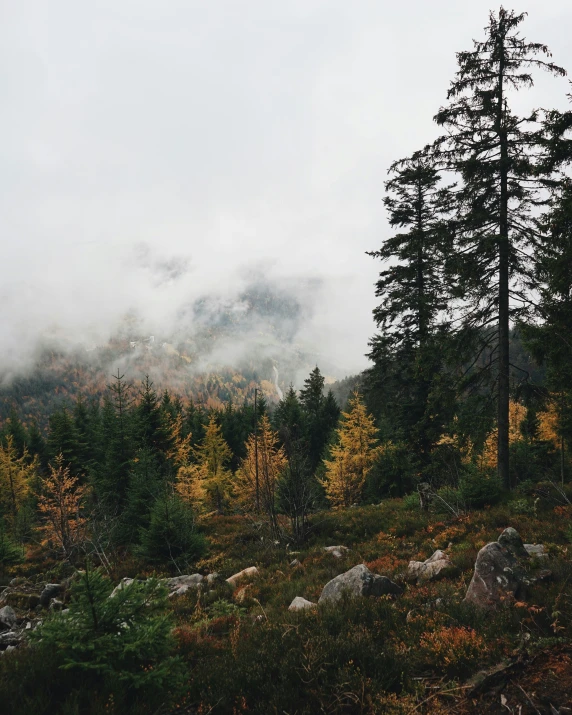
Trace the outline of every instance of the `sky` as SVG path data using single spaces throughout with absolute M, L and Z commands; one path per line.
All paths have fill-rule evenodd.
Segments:
M 312 302 L 299 338 L 315 345 L 350 372 L 366 367 L 367 340 L 373 335 L 374 282 L 381 266 L 364 253 L 378 248 L 389 233 L 382 202 L 388 166 L 438 136 L 432 118 L 442 104 L 456 68 L 455 52 L 471 48 L 472 38 L 481 38 L 491 4 L 478 0 L 411 0 L 399 3 L 382 0 L 143 0 L 0 0 L 0 368 L 25 368 L 38 338 L 49 330 L 85 342 L 106 339 L 127 312 L 137 313 L 152 331 L 175 329 L 180 306 L 203 294 L 234 294 L 255 275 L 291 287 L 300 278 L 300 300 Z M 555 62 L 572 71 L 572 4 L 569 0 L 522 1 L 513 9 L 530 13 L 521 30 L 527 39 L 548 44 Z M 539 76 L 536 88 L 518 100 L 524 106 L 567 107 L 568 80 Z M 318 287 L 309 294 L 303 287 L 309 279 Z

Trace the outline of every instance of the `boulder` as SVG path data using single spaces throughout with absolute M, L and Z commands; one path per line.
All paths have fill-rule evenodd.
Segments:
M 289 565 L 291 568 L 295 568 L 301 565 L 301 563 L 298 559 L 294 559 Z
M 295 597 L 288 609 L 290 611 L 298 611 L 307 609 L 315 607 L 317 604 L 307 600 L 302 597 Z
M 0 623 L 10 629 L 16 625 L 17 617 L 15 612 L 10 606 L 6 606 L 0 609 Z
M 549 557 L 543 544 L 524 544 L 524 548 L 530 557 L 541 561 L 547 560 Z
M 63 586 L 58 583 L 47 583 L 40 595 L 39 600 L 40 605 L 44 607 L 48 607 L 50 603 L 51 599 L 59 595 L 63 592 Z
M 345 594 L 353 597 L 368 596 L 379 596 L 389 594 L 401 594 L 403 589 L 386 577 L 373 574 L 364 564 L 360 564 L 346 572 L 339 575 L 326 584 L 319 599 L 319 603 L 339 601 Z
M 217 583 L 222 582 L 222 578 L 221 577 L 218 573 L 214 572 L 209 574 L 205 577 L 205 580 L 206 584 L 209 588 L 213 588 L 215 587 Z
M 238 583 L 248 578 L 252 578 L 258 574 L 258 569 L 254 566 L 245 569 L 241 571 L 226 579 L 226 582 L 234 588 Z
M 340 545 L 336 546 L 332 546 L 324 547 L 324 551 L 331 554 L 336 558 L 343 558 L 344 554 L 350 551 L 350 548 Z
M 196 573 L 198 574 L 185 575 L 164 579 L 163 582 L 170 591 L 176 591 L 183 587 L 190 588 L 198 588 L 203 581 L 203 575 Z
M 511 602 L 521 592 L 527 583 L 512 552 L 497 542 L 492 542 L 483 547 L 478 553 L 473 576 L 469 586 L 464 601 L 482 608 L 493 609 L 503 603 Z
M 446 553 L 439 550 L 424 562 L 412 561 L 409 564 L 406 576 L 406 580 L 411 583 L 421 583 L 438 579 L 446 576 L 453 575 L 457 570 Z
M 498 543 L 504 548 L 508 550 L 516 559 L 528 559 L 529 557 L 527 550 L 525 548 L 521 538 L 517 531 L 511 527 L 507 527 L 501 534 L 498 539 Z

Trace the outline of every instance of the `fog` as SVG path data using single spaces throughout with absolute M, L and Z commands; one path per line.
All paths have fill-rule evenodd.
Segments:
M 364 252 L 377 249 L 388 232 L 382 203 L 384 182 L 389 163 L 416 150 L 437 136 L 432 118 L 444 100 L 455 71 L 455 51 L 469 49 L 487 21 L 489 2 L 460 3 L 456 0 L 412 0 L 407 3 L 328 0 L 216 0 L 114 0 L 94 2 L 5 0 L 0 8 L 0 238 L 2 246 L 0 269 L 0 369 L 11 376 L 31 367 L 39 341 L 48 335 L 64 344 L 106 342 L 131 315 L 141 331 L 166 335 L 192 328 L 187 307 L 206 295 L 230 305 L 255 278 L 291 294 L 301 308 L 291 340 L 311 349 L 347 373 L 366 367 L 367 342 L 374 332 L 371 313 L 375 300 L 373 284 L 381 267 Z M 520 2 L 516 11 L 530 11 L 522 34 L 550 46 L 555 61 L 572 71 L 572 5 L 566 0 Z M 567 108 L 568 81 L 539 76 L 535 89 L 522 105 Z M 218 346 L 227 361 L 237 359 L 243 347 L 238 346 Z

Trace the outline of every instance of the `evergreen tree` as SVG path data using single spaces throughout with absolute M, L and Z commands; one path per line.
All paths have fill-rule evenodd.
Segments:
M 82 463 L 81 454 L 83 446 L 80 435 L 76 427 L 73 417 L 67 409 L 63 409 L 55 412 L 49 417 L 49 431 L 47 444 L 49 459 L 53 461 L 60 455 L 74 474 L 81 478 L 85 477 L 84 465 Z
M 393 176 L 386 184 L 387 195 L 384 200 L 391 227 L 401 229 L 383 243 L 382 249 L 368 254 L 386 263 L 376 284 L 376 296 L 383 301 L 372 311 L 380 333 L 371 340 L 369 357 L 375 365 L 366 373 L 366 386 L 370 403 L 376 404 L 378 412 L 390 417 L 393 433 L 410 444 L 423 469 L 428 463 L 432 446 L 439 436 L 438 415 L 430 406 L 431 389 L 435 387 L 435 378 L 442 366 L 445 325 L 437 325 L 448 305 L 451 284 L 446 278 L 447 259 L 450 252 L 451 232 L 449 217 L 452 200 L 450 187 L 441 187 L 439 173 L 430 159 L 420 153 L 396 163 L 389 169 Z
M 533 85 L 531 69 L 540 68 L 557 75 L 565 75 L 565 70 L 539 57 L 549 55 L 548 48 L 542 44 L 526 42 L 517 29 L 525 16 L 501 8 L 497 15 L 491 12 L 484 41 L 474 42 L 474 50 L 457 53 L 458 72 L 448 91 L 449 104 L 439 110 L 434 120 L 447 131 L 434 145 L 435 155 L 443 167 L 456 173 L 463 180 L 456 194 L 456 271 L 458 279 L 462 327 L 479 335 L 493 350 L 491 363 L 496 367 L 498 413 L 498 472 L 505 489 L 509 487 L 509 321 L 518 318 L 526 301 L 525 284 L 531 273 L 531 258 L 538 240 L 531 211 L 544 200 L 540 191 L 550 177 L 544 148 L 548 140 L 538 112 L 520 118 L 510 108 L 511 92 Z
M 306 413 L 317 420 L 323 405 L 324 398 L 323 394 L 325 381 L 317 365 L 304 382 L 304 386 L 300 391 L 300 401 L 303 406 Z
M 156 392 L 153 388 L 153 383 L 146 374 L 139 395 L 139 401 L 135 409 L 135 421 L 136 435 L 139 448 L 146 448 L 154 451 L 160 463 L 164 463 L 166 456 L 172 447 L 171 439 L 167 420 L 160 403 Z
M 551 209 L 542 222 L 541 244 L 537 253 L 536 276 L 539 287 L 539 299 L 537 305 L 537 316 L 540 322 L 523 325 L 524 335 L 537 360 L 547 364 L 547 388 L 553 392 L 553 407 L 557 420 L 557 432 L 561 458 L 560 469 L 562 482 L 564 480 L 565 462 L 565 444 L 572 443 L 572 180 L 564 178 L 553 198 Z
M 304 382 L 304 386 L 300 391 L 300 403 L 302 407 L 305 436 L 308 447 L 309 469 L 313 474 L 323 458 L 325 448 L 331 437 L 338 420 L 340 412 L 331 389 L 324 398 L 324 388 L 325 380 L 317 365 Z

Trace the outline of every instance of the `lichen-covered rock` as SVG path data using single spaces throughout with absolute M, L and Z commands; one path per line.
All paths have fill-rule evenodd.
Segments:
M 513 527 L 507 527 L 501 534 L 498 539 L 498 543 L 512 554 L 516 559 L 528 559 L 529 555 L 518 532 Z
M 171 592 L 184 587 L 196 588 L 200 586 L 203 581 L 203 575 L 196 573 L 198 574 L 185 575 L 164 579 L 163 582 Z
M 294 598 L 288 609 L 290 611 L 297 611 L 304 610 L 310 608 L 316 607 L 317 604 L 298 596 Z
M 483 547 L 477 555 L 473 577 L 464 600 L 479 607 L 489 609 L 495 608 L 504 603 L 510 603 L 524 588 L 526 581 L 512 552 L 497 542 L 492 542 Z
M 406 580 L 411 583 L 422 583 L 434 580 L 455 574 L 457 570 L 446 553 L 442 551 L 438 550 L 429 558 L 425 562 L 413 561 L 409 563 Z
M 249 578 L 252 578 L 258 574 L 258 569 L 254 566 L 245 569 L 241 571 L 226 579 L 226 582 L 234 588 L 238 583 Z
M 326 584 L 319 599 L 319 603 L 339 601 L 346 594 L 353 597 L 368 596 L 379 596 L 389 594 L 401 594 L 403 589 L 386 577 L 374 574 L 363 564 L 361 564 L 336 577 Z

